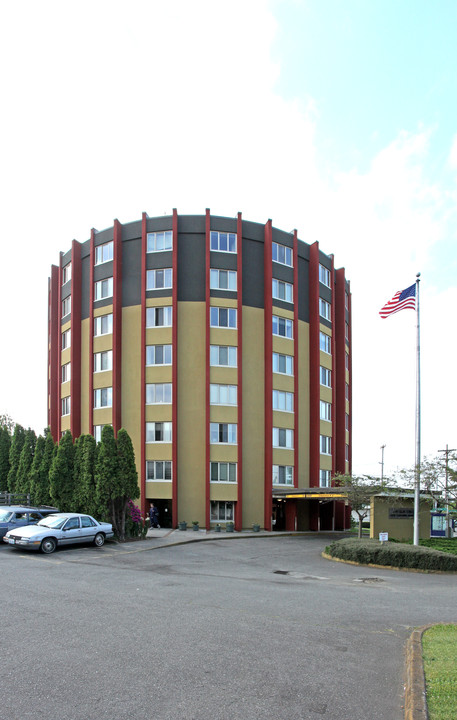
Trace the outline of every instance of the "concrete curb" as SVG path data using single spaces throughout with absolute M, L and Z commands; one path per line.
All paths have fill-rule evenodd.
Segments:
M 429 720 L 426 698 L 426 687 L 422 655 L 422 638 L 424 631 L 433 626 L 433 624 L 420 627 L 415 629 L 409 638 L 406 645 L 406 667 L 405 690 L 405 720 Z

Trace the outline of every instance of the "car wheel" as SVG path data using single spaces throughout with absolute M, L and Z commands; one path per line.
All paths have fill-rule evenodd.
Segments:
M 49 554 L 55 551 L 57 544 L 56 540 L 52 537 L 48 537 L 43 540 L 40 547 L 41 551 L 46 554 Z
M 101 547 L 103 546 L 105 541 L 105 537 L 103 533 L 97 533 L 94 539 L 94 545 L 97 547 Z

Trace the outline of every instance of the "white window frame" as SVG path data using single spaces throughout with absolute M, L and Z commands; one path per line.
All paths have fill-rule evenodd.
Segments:
M 105 335 L 112 334 L 113 330 L 113 313 L 109 313 L 94 317 L 94 335 L 96 337 Z M 108 329 L 104 331 L 104 326 L 108 326 Z
M 107 350 L 95 353 L 94 354 L 94 360 L 93 371 L 94 373 L 103 372 L 109 371 L 113 369 L 113 350 Z M 106 368 L 102 366 L 106 364 Z
M 94 389 L 94 409 L 107 408 L 112 407 L 112 387 L 106 387 Z
M 319 282 L 323 284 L 325 286 L 329 288 L 331 288 L 331 271 L 327 268 L 321 264 L 319 264 Z
M 237 271 L 231 270 L 211 268 L 210 271 L 210 290 L 218 290 L 226 292 L 237 292 Z M 226 282 L 221 282 L 221 278 L 226 278 Z M 226 283 L 227 287 L 223 287 Z
M 289 428 L 285 428 L 273 427 L 272 432 L 272 444 L 274 448 L 289 449 L 294 449 L 294 430 Z M 286 444 L 279 444 L 283 439 Z
M 172 289 L 173 279 L 173 273 L 172 268 L 157 268 L 153 269 L 146 270 L 146 290 L 150 291 L 168 289 Z
M 64 350 L 70 347 L 71 345 L 71 328 L 64 331 L 61 335 L 61 349 Z
M 68 296 L 62 300 L 62 319 L 71 313 L 71 295 Z
M 289 267 L 293 267 L 293 248 L 280 244 L 281 243 L 272 242 L 272 261 Z
M 324 366 L 320 366 L 320 384 L 321 386 L 331 388 L 332 386 L 332 371 Z
M 146 367 L 172 365 L 172 344 L 166 344 L 160 345 L 146 345 Z M 161 348 L 163 362 L 156 362 L 156 356 L 158 352 L 157 349 Z M 151 362 L 151 356 L 153 356 L 153 362 Z
M 236 385 L 214 384 L 210 384 L 210 405 L 237 406 L 237 395 L 238 389 Z M 225 397 L 221 401 L 221 394 L 227 397 L 227 402 L 223 401 Z M 230 399 L 234 400 L 234 402 L 230 402 Z
M 290 392 L 273 389 L 272 398 L 273 410 L 277 411 L 294 413 L 294 393 Z
M 172 472 L 172 460 L 146 460 L 146 482 L 171 482 L 173 477 Z M 153 468 L 153 476 L 152 479 L 149 475 L 149 470 Z M 170 470 L 167 474 L 167 467 Z M 161 470 L 161 474 L 157 472 Z
M 332 440 L 331 436 L 321 435 L 320 436 L 320 454 L 331 456 L 332 452 Z
M 273 372 L 284 375 L 291 376 L 291 378 L 294 374 L 294 360 L 293 356 L 283 354 L 279 353 L 273 352 L 272 364 Z M 282 358 L 286 368 L 285 372 L 279 369 L 279 368 L 282 363 Z M 288 366 L 290 366 L 290 372 L 287 370 Z
M 146 328 L 167 327 L 172 327 L 172 306 L 154 306 L 152 307 L 146 307 Z
M 272 280 L 272 295 L 273 299 L 276 299 L 284 302 L 293 303 L 293 284 L 274 278 Z
M 331 403 L 328 402 L 323 400 L 320 400 L 320 419 L 326 421 L 331 422 L 332 420 L 332 407 Z
M 320 469 L 319 474 L 319 486 L 322 487 L 331 487 L 331 472 L 330 470 Z
M 210 522 L 224 523 L 229 522 L 233 522 L 235 514 L 235 501 L 218 501 L 210 500 Z M 221 510 L 224 510 L 223 517 Z
M 70 415 L 71 411 L 71 396 L 67 396 L 62 398 L 61 399 L 61 416 L 66 416 Z
M 237 367 L 237 346 L 210 345 L 210 366 L 215 367 Z M 226 351 L 227 357 L 227 363 L 221 362 L 224 351 Z
M 95 282 L 94 285 L 94 300 L 97 301 L 106 299 L 113 296 L 113 277 L 109 277 Z
M 159 422 L 146 422 L 146 444 L 168 443 L 168 444 L 172 442 L 172 421 L 161 421 Z M 152 435 L 155 436 L 159 431 L 163 438 L 159 440 L 155 439 L 149 439 Z
M 62 281 L 62 286 L 64 285 L 71 280 L 72 274 L 72 267 L 71 262 L 70 262 L 63 267 L 62 268 L 62 273 L 61 277 Z
M 237 483 L 237 463 L 233 462 L 217 461 L 219 462 L 211 461 L 210 464 L 210 482 L 212 483 L 232 485 Z M 221 479 L 221 471 L 223 465 L 226 470 L 226 474 L 227 480 Z M 217 468 L 217 479 L 213 479 L 213 470 Z M 234 479 L 230 479 L 230 475 L 234 473 Z
M 237 327 L 237 308 L 228 308 L 216 306 L 210 306 L 210 326 L 219 328 L 236 329 Z M 224 324 L 224 320 L 226 320 L 226 324 Z
M 172 383 L 162 382 L 164 383 L 147 383 L 146 386 L 145 396 L 147 405 L 157 405 L 172 404 Z M 158 400 L 157 397 L 165 398 L 167 394 L 170 399 L 166 399 Z M 148 399 L 148 395 L 152 398 L 154 399 Z M 162 388 L 159 392 L 158 388 Z
M 319 298 L 319 312 L 320 316 L 329 321 L 331 321 L 331 304 L 327 301 L 322 298 Z
M 210 422 L 210 443 L 212 444 L 237 445 L 237 423 L 224 423 Z M 226 434 L 227 440 L 219 439 Z M 226 428 L 226 432 L 224 429 L 220 428 Z
M 237 233 L 223 232 L 211 230 L 210 233 L 210 251 L 224 252 L 233 254 L 237 254 Z
M 69 362 L 61 366 L 61 381 L 62 383 L 69 382 L 71 379 L 71 363 Z
M 99 425 L 94 425 L 93 428 L 93 436 L 97 443 L 101 441 L 101 437 L 103 429 L 104 428 L 106 424 L 103 424 Z M 107 424 L 111 425 L 110 423 Z
M 164 231 L 159 231 L 147 233 L 147 247 L 146 251 L 149 255 L 149 253 L 153 253 L 172 250 L 173 246 L 173 230 L 166 230 Z
M 95 251 L 94 265 L 97 266 L 113 260 L 114 256 L 114 241 L 109 241 L 100 245 L 96 245 L 94 249 Z
M 294 483 L 293 478 L 294 467 L 285 465 L 272 465 L 272 485 L 275 486 L 279 485 L 283 486 L 292 487 Z M 284 475 L 284 480 L 285 481 L 281 482 L 281 475 Z
M 325 353 L 331 355 L 331 336 L 321 331 L 320 332 L 320 350 Z
M 274 335 L 288 339 L 293 339 L 293 320 L 281 316 L 273 315 L 272 318 L 272 331 Z

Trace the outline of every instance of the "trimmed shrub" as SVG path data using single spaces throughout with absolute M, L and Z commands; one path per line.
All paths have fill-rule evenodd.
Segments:
M 372 564 L 426 570 L 457 571 L 457 556 L 427 547 L 391 542 L 381 543 L 377 540 L 367 539 L 346 538 L 332 543 L 324 549 L 328 555 L 339 559 L 357 562 L 363 564 Z

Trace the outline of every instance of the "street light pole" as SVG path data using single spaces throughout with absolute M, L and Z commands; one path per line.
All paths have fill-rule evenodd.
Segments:
M 380 448 L 382 452 L 381 468 L 381 483 L 383 482 L 384 474 L 384 450 L 386 446 L 384 443 Z

